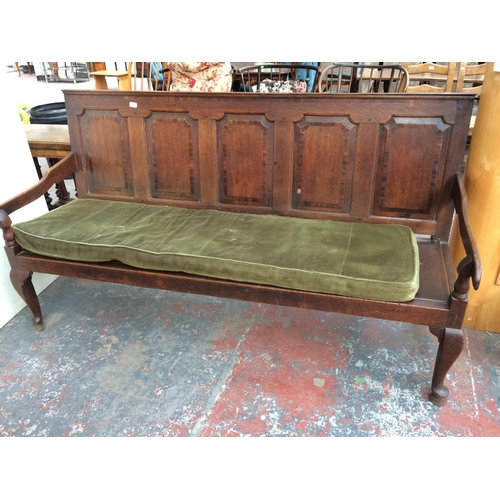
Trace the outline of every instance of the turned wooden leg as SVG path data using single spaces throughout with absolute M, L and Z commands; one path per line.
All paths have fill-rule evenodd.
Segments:
M 439 344 L 434 371 L 431 390 L 430 399 L 434 404 L 441 407 L 445 405 L 447 401 L 449 393 L 448 389 L 444 384 L 446 375 L 451 367 L 457 359 L 462 351 L 464 344 L 462 330 L 450 328 L 440 329 L 439 335 L 436 329 L 431 328 L 431 332 L 437 336 L 439 340 Z
M 44 330 L 45 326 L 44 324 L 40 306 L 36 292 L 32 283 L 32 273 L 27 271 L 11 270 L 10 277 L 12 284 L 17 292 L 26 303 L 32 313 L 32 320 L 35 327 L 38 331 Z
M 69 203 L 71 199 L 64 180 L 60 182 L 55 184 L 56 193 L 58 200 L 56 204 L 51 208 L 56 208 L 62 205 Z M 47 158 L 48 164 L 50 169 L 57 164 L 60 159 L 58 158 Z
M 43 175 L 41 169 L 39 162 L 37 157 L 33 157 L 33 161 L 37 172 L 38 178 L 41 179 Z M 49 210 L 51 210 L 55 208 L 53 204 L 52 203 L 52 199 L 49 194 L 48 192 L 44 194 L 47 206 Z

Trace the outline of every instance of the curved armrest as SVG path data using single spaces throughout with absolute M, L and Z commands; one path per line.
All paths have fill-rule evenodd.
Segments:
M 482 272 L 479 252 L 472 230 L 469 219 L 467 205 L 467 198 L 463 176 L 461 173 L 457 173 L 456 180 L 454 184 L 452 194 L 455 207 L 459 220 L 459 229 L 462 242 L 466 252 L 466 256 L 461 262 L 458 267 L 459 276 L 455 284 L 455 290 L 460 293 L 467 293 L 469 286 L 469 279 L 472 279 L 473 288 L 477 290 L 479 286 Z
M 2 209 L 0 209 L 0 229 L 6 230 L 11 228 L 12 222 L 8 214 Z
M 7 247 L 15 245 L 15 236 L 11 228 L 12 222 L 8 214 L 4 210 L 0 209 L 0 228 L 3 233 L 3 238 Z
M 0 204 L 0 210 L 3 210 L 6 214 L 10 214 L 15 211 L 27 205 L 45 194 L 50 188 L 54 184 L 61 182 L 67 177 L 76 171 L 76 161 L 74 153 L 71 153 L 54 166 L 47 171 L 40 181 L 27 190 L 5 202 Z

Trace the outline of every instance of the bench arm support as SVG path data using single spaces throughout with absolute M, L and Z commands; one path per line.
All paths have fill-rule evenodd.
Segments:
M 467 205 L 467 198 L 463 174 L 458 173 L 455 180 L 452 194 L 455 207 L 458 218 L 460 236 L 467 255 L 459 264 L 457 268 L 458 276 L 454 288 L 454 293 L 461 295 L 466 295 L 470 287 L 470 280 L 472 280 L 473 287 L 477 290 L 479 286 L 482 272 L 479 251 L 474 237 L 469 219 Z
M 9 216 L 5 210 L 0 209 L 0 227 L 3 231 L 3 236 L 6 243 L 14 241 L 14 234 L 11 229 L 12 222 Z
M 3 210 L 6 214 L 10 214 L 19 209 L 27 205 L 45 194 L 54 184 L 62 182 L 65 178 L 72 174 L 76 171 L 76 159 L 74 153 L 69 154 L 46 172 L 40 181 L 22 193 L 14 197 L 7 201 L 0 204 L 0 210 Z

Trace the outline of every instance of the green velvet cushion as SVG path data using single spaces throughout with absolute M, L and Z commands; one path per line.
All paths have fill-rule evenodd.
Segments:
M 23 248 L 42 255 L 78 261 L 101 262 L 116 260 L 138 268 L 181 272 L 236 281 L 264 284 L 287 288 L 396 302 L 408 301 L 414 298 L 419 285 L 419 257 L 415 238 L 410 228 L 400 225 L 366 224 L 263 215 L 242 214 L 212 210 L 199 210 L 121 202 L 83 199 L 71 202 L 34 220 L 14 225 L 13 230 L 17 240 Z

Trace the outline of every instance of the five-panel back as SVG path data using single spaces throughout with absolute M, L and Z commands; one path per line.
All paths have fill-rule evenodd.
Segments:
M 143 202 L 186 207 L 240 210 L 245 212 L 369 222 L 404 223 L 418 233 L 447 239 L 453 214 L 451 188 L 456 173 L 462 170 L 473 96 L 465 94 L 416 95 L 396 94 L 368 95 L 198 93 L 65 90 L 65 97 L 72 149 L 78 158 L 77 187 L 78 196 Z

